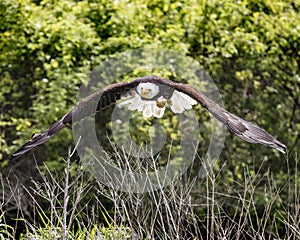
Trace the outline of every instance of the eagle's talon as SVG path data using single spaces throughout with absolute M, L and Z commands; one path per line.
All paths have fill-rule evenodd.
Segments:
M 167 102 L 160 102 L 158 100 L 156 104 L 158 108 L 164 108 L 166 103 Z

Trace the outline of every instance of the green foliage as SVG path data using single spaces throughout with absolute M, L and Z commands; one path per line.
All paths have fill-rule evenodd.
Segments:
M 100 229 L 96 226 L 89 226 L 81 228 L 72 233 L 68 234 L 68 239 L 79 239 L 77 240 L 84 239 L 105 239 L 109 240 L 120 239 L 131 239 L 132 234 L 132 230 L 130 228 L 122 226 L 115 226 L 103 227 Z M 57 227 L 57 229 L 49 226 L 45 226 L 47 227 L 42 227 L 34 230 L 34 231 L 26 233 L 21 235 L 19 239 L 21 240 L 32 239 L 41 240 L 61 238 L 62 229 Z
M 217 81 L 226 100 L 226 105 L 230 110 L 258 123 L 272 132 L 276 129 L 279 138 L 285 140 L 293 149 L 298 142 L 299 125 L 296 120 L 299 106 L 298 45 L 299 30 L 298 5 L 283 1 L 274 3 L 267 1 L 217 1 L 189 2 L 163 1 L 139 2 L 123 1 L 117 2 L 104 0 L 100 2 L 86 1 L 75 2 L 67 0 L 58 2 L 42 1 L 38 4 L 25 0 L 6 1 L 1 2 L 3 21 L 1 28 L 1 91 L 0 96 L 1 104 L 1 155 L 4 159 L 36 131 L 41 131 L 72 107 L 78 87 L 87 81 L 87 74 L 89 70 L 108 55 L 118 51 L 150 45 L 154 47 L 167 47 L 190 54 L 201 62 Z M 57 147 L 46 146 L 46 152 L 56 158 L 59 152 Z M 52 146 L 63 143 L 59 140 L 53 139 Z M 272 109 L 275 109 L 282 121 L 278 121 Z M 62 138 L 70 140 L 70 133 L 65 133 Z M 246 144 L 238 142 L 246 148 L 250 148 Z

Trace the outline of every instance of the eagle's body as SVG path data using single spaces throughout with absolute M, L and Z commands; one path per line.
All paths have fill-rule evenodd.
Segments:
M 80 102 L 69 112 L 51 126 L 44 132 L 40 134 L 36 134 L 16 152 L 11 157 L 11 159 L 16 159 L 37 146 L 45 142 L 52 137 L 67 124 L 73 121 L 77 121 L 98 111 L 112 104 L 116 104 L 122 97 L 127 96 L 123 102 L 117 104 L 119 107 L 126 106 L 131 110 L 137 110 L 143 113 L 146 118 L 152 116 L 160 118 L 163 116 L 166 107 L 169 107 L 175 113 L 181 113 L 186 110 L 191 109 L 194 104 L 199 103 L 206 109 L 216 118 L 223 123 L 235 134 L 243 140 L 253 143 L 259 143 L 274 148 L 285 154 L 286 146 L 280 142 L 263 129 L 227 111 L 214 102 L 198 90 L 187 84 L 177 83 L 163 78 L 152 76 L 147 76 L 128 82 L 123 82 L 110 85 L 96 92 L 85 98 Z M 96 102 L 96 108 L 89 108 Z
M 193 99 L 187 95 L 162 84 L 148 83 L 140 83 L 136 88 L 136 89 L 131 92 L 131 96 L 126 100 L 117 105 L 122 106 L 127 105 L 128 109 L 133 110 L 137 110 L 143 113 L 143 117 L 149 117 L 153 116 L 159 118 L 163 116 L 166 107 L 169 106 L 174 113 L 181 113 L 186 110 L 191 109 L 193 104 L 194 105 L 198 103 Z

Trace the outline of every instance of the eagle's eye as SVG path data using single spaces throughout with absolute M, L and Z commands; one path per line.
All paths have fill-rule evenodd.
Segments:
M 153 89 L 148 89 L 149 92 L 153 91 L 151 90 Z

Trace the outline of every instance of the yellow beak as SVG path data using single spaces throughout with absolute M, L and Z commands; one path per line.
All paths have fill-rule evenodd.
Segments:
M 146 89 L 142 89 L 141 91 L 141 95 L 144 96 L 149 94 L 149 90 Z

